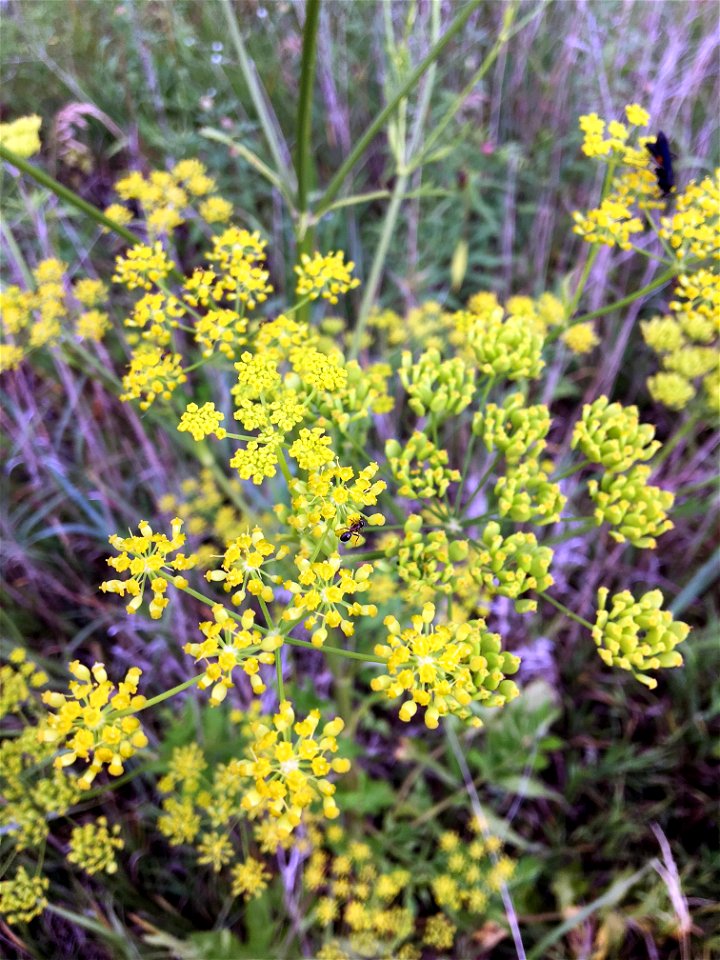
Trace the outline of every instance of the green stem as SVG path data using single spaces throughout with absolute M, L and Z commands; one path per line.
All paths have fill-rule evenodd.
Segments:
M 579 463 L 575 464 L 567 469 L 563 472 L 557 475 L 553 475 L 551 478 L 551 482 L 558 482 L 579 471 L 590 464 L 591 460 L 585 459 Z
M 0 143 L 0 157 L 19 169 L 60 198 L 85 214 L 97 223 L 109 229 L 132 245 L 144 242 L 124 226 L 113 221 L 100 210 L 57 181 L 44 171 L 16 154 Z
M 574 319 L 570 326 L 585 322 L 618 310 L 653 292 L 671 281 L 678 273 L 680 269 L 677 265 L 663 273 L 653 281 L 640 289 L 613 303 L 589 312 Z M 563 330 L 558 330 L 551 334 L 548 340 L 556 339 Z M 689 271 L 694 266 L 694 262 L 683 267 Z
M 461 11 L 445 33 L 431 49 L 376 117 L 357 141 L 348 156 L 338 170 L 325 190 L 321 201 L 316 211 L 318 217 L 326 212 L 340 191 L 347 176 L 400 103 L 415 86 L 420 78 L 437 59 L 450 42 L 463 28 L 481 0 L 470 0 L 467 6 Z
M 202 674 L 191 678 L 176 686 L 146 701 L 142 706 L 135 708 L 131 707 L 121 711 L 113 712 L 109 713 L 106 719 L 108 721 L 136 714 L 154 706 L 180 693 L 198 683 L 204 674 Z
M 366 663 L 385 664 L 387 660 L 370 654 L 366 654 L 335 647 L 324 644 L 319 647 L 310 642 L 289 637 L 285 637 L 285 642 L 291 645 L 307 648 L 326 653 L 332 653 L 350 659 L 362 661 Z
M 10 250 L 12 256 L 16 262 L 21 273 L 27 289 L 32 291 L 35 286 L 34 280 L 31 272 L 13 234 L 10 226 L 4 218 L 0 218 L 0 229 Z
M 375 252 L 369 275 L 363 289 L 363 293 L 348 359 L 356 359 L 359 353 L 369 315 L 377 295 L 388 249 L 394 232 L 403 197 L 409 178 L 407 174 L 401 174 L 396 179 L 390 202 L 387 208 L 378 245 Z
M 537 591 L 538 595 L 547 601 L 561 611 L 567 616 L 588 629 L 592 631 L 594 629 L 593 625 L 583 618 L 579 616 L 570 610 L 564 605 L 543 591 Z
M 230 0 L 221 0 L 223 10 L 227 23 L 231 40 L 234 46 L 247 87 L 258 117 L 277 171 L 286 184 L 290 184 L 294 176 L 286 165 L 281 144 L 276 131 L 276 119 L 272 114 L 267 97 L 257 77 L 254 66 L 247 53 Z
M 297 205 L 300 215 L 308 212 L 308 200 L 313 178 L 312 149 L 312 103 L 315 74 L 320 4 L 318 0 L 306 0 L 300 82 L 300 91 L 297 116 L 296 168 L 298 181 L 297 198 Z

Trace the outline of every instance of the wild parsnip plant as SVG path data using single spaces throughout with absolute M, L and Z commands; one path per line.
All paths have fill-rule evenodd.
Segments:
M 116 291 L 126 290 L 124 329 L 130 358 L 118 390 L 121 399 L 153 414 L 168 430 L 189 434 L 203 469 L 198 506 L 168 522 L 138 517 L 136 532 L 110 534 L 112 577 L 98 586 L 126 600 L 127 613 L 160 619 L 183 592 L 200 601 L 206 612 L 194 640 L 183 645 L 189 679 L 146 700 L 140 668 L 72 660 L 67 690 L 52 690 L 21 646 L 3 669 L 3 716 L 13 718 L 13 735 L 1 745 L 7 802 L 1 816 L 14 867 L 0 885 L 2 909 L 10 923 L 27 923 L 52 904 L 51 878 L 43 874 L 43 850 L 56 820 L 67 817 L 156 751 L 143 729 L 147 712 L 195 687 L 194 697 L 230 714 L 237 729 L 231 760 L 211 766 L 198 743 L 174 749 L 157 787 L 163 798 L 155 827 L 170 844 L 193 847 L 198 865 L 227 876 L 234 899 L 259 898 L 274 876 L 273 853 L 293 850 L 304 862 L 308 925 L 325 944 L 318 956 L 341 956 L 340 939 L 361 955 L 419 957 L 423 947 L 452 952 L 459 918 L 485 916 L 490 900 L 512 877 L 515 867 L 493 838 L 463 842 L 456 833 L 442 834 L 420 873 L 378 859 L 370 846 L 330 823 L 343 814 L 337 787 L 364 758 L 345 733 L 358 727 L 346 694 L 331 712 L 293 702 L 303 685 L 301 650 L 319 650 L 342 689 L 355 691 L 367 711 L 391 710 L 403 724 L 481 726 L 485 708 L 501 709 L 520 693 L 513 679 L 521 661 L 486 621 L 496 598 L 507 598 L 523 616 L 539 616 L 539 603 L 549 602 L 586 627 L 604 662 L 655 688 L 657 671 L 683 663 L 678 647 L 690 631 L 665 608 L 661 592 L 599 589 L 593 622 L 553 598 L 553 547 L 577 528 L 603 526 L 618 543 L 649 550 L 672 525 L 673 494 L 649 483 L 661 446 L 635 408 L 598 396 L 584 407 L 572 430 L 570 457 L 552 456 L 563 430 L 539 396 L 547 354 L 558 340 L 579 354 L 593 348 L 598 336 L 576 309 L 584 282 L 569 296 L 514 297 L 503 306 L 492 293 L 477 292 L 459 312 L 428 302 L 407 315 L 371 310 L 365 328 L 349 329 L 338 316 L 303 319 L 312 304 L 334 305 L 359 282 L 342 251 L 303 253 L 296 266 L 296 300 L 271 317 L 262 308 L 273 289 L 262 236 L 233 224 L 233 212 L 198 159 L 162 172 L 128 175 L 117 183 L 118 202 L 106 215 L 148 237 L 119 254 L 111 282 L 69 278 L 68 265 L 48 258 L 32 270 L 33 286 L 3 290 L 4 370 L 11 371 L 45 348 L 93 361 L 90 343 L 113 338 Z M 647 127 L 646 111 L 631 104 L 626 124 L 581 118 L 586 154 L 608 163 L 605 189 L 596 209 L 576 215 L 576 230 L 590 243 L 628 247 L 645 222 L 657 230 L 667 275 L 677 275 L 676 318 L 649 321 L 643 336 L 686 374 L 685 393 L 710 370 L 688 338 L 709 344 L 717 335 L 717 183 L 708 178 L 679 192 L 674 216 L 652 218 L 661 203 L 637 127 Z M 65 868 L 114 875 L 123 856 L 122 824 L 101 817 L 73 826 Z M 205 257 L 187 276 L 178 272 L 173 251 L 175 231 L 192 221 L 208 235 Z M 569 499 L 564 481 L 577 473 L 588 494 Z M 438 912 L 419 924 L 416 904 L 429 896 Z M 219 475 L 235 500 L 230 510 L 213 481 Z
M 564 572 L 555 555 L 570 540 L 591 557 L 601 538 L 629 558 L 654 549 L 673 525 L 674 494 L 650 481 L 679 438 L 717 416 L 718 175 L 680 186 L 669 207 L 661 196 L 644 143 L 655 139 L 646 110 L 632 103 L 621 120 L 581 116 L 587 179 L 596 160 L 607 167 L 596 209 L 575 213 L 575 230 L 590 246 L 580 274 L 532 298 L 477 290 L 460 309 L 429 300 L 403 313 L 377 306 L 380 282 L 402 207 L 424 167 L 444 157 L 443 132 L 516 34 L 538 14 L 505 4 L 500 31 L 469 81 L 425 135 L 437 59 L 465 26 L 477 2 L 458 9 L 442 34 L 440 3 L 430 5 L 428 51 L 414 63 L 408 38 L 390 44 L 394 28 L 388 16 L 385 104 L 321 191 L 313 168 L 311 109 L 320 4 L 306 2 L 295 154 L 290 164 L 227 1 L 221 9 L 267 144 L 267 160 L 219 130 L 205 130 L 207 138 L 231 146 L 285 206 L 294 224 L 296 257 L 285 301 L 267 240 L 222 191 L 199 157 L 117 178 L 113 203 L 99 211 L 26 160 L 40 148 L 38 116 L 0 125 L 0 157 L 124 243 L 111 274 L 99 279 L 45 251 L 26 264 L 9 228 L 5 232 L 26 282 L 3 287 L 0 373 L 10 379 L 65 363 L 115 396 L 196 461 L 195 476 L 154 491 L 155 511 L 138 506 L 132 529 L 109 528 L 108 573 L 96 602 L 104 611 L 122 605 L 151 638 L 170 638 L 164 656 L 181 666 L 183 682 L 171 682 L 135 662 L 103 663 L 97 645 L 83 643 L 67 660 L 68 682 L 58 683 L 30 645 L 15 643 L 1 669 L 3 806 L 0 905 L 14 943 L 32 942 L 31 921 L 81 926 L 116 955 L 140 956 L 118 929 L 171 956 L 423 957 L 471 955 L 510 933 L 517 957 L 526 956 L 515 907 L 532 913 L 536 863 L 519 836 L 481 810 L 466 756 L 503 766 L 490 734 L 504 716 L 512 725 L 523 694 L 511 623 L 546 624 L 554 606 L 596 646 L 609 685 L 615 668 L 653 691 L 662 670 L 680 666 L 689 626 L 676 618 L 660 590 L 622 581 L 610 568 L 592 606 L 578 589 L 575 609 L 554 593 Z M 671 281 L 676 287 L 666 315 L 642 322 L 643 337 L 663 368 L 647 382 L 650 396 L 674 411 L 691 410 L 663 448 L 637 408 L 599 392 L 579 410 L 550 410 L 549 366 L 560 358 L 580 364 L 604 339 L 594 319 L 639 302 Z M 658 261 L 664 269 L 651 283 L 584 315 L 579 311 L 593 264 L 603 246 Z M 186 885 L 177 902 L 204 901 L 209 888 L 223 905 L 204 941 L 175 915 L 164 930 L 129 905 L 139 877 L 163 911 L 177 889 L 171 855 L 204 883 L 199 897 Z M 346 250 L 317 248 L 322 218 L 376 199 L 389 201 L 363 282 Z M 347 177 L 383 128 L 387 134 L 392 186 L 375 194 L 346 196 Z M 398 791 L 391 790 L 382 763 L 411 767 Z M 200 611 L 189 639 L 174 628 L 187 608 Z M 408 815 L 406 800 L 421 789 L 427 812 Z M 177 726 L 189 713 L 194 733 L 180 737 Z M 440 821 L 445 810 L 460 810 L 449 830 Z M 428 743 L 429 757 L 421 767 L 415 745 Z M 360 302 L 353 318 L 347 302 L 357 288 Z M 522 730 L 513 754 L 527 749 Z M 447 763 L 435 748 L 450 745 Z

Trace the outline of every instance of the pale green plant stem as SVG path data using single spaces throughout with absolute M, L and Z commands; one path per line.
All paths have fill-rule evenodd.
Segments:
M 540 13 L 542 4 L 519 22 L 514 28 L 510 29 L 517 11 L 518 2 L 512 2 L 507 4 L 502 30 L 495 44 L 483 62 L 467 84 L 453 100 L 443 116 L 435 125 L 425 141 L 422 152 L 415 157 L 409 164 L 411 172 L 426 162 L 435 145 L 439 141 L 459 110 L 467 99 L 476 89 L 478 84 L 494 63 L 503 47 L 515 35 Z
M 132 245 L 144 242 L 125 227 L 112 220 L 96 207 L 86 201 L 73 191 L 57 181 L 41 169 L 16 154 L 0 143 L 0 159 L 5 160 L 26 174 L 60 198 L 85 214 L 97 223 L 111 230 Z
M 476 439 L 476 435 L 471 429 L 471 433 L 467 448 L 462 471 L 461 478 L 455 499 L 454 516 L 459 517 L 462 512 L 462 495 L 467 476 Z M 490 376 L 484 388 L 477 408 L 482 410 L 485 406 L 494 382 L 494 377 Z M 482 483 L 486 479 L 486 473 L 482 478 Z M 472 501 L 472 497 L 468 504 L 468 508 Z
M 147 700 L 142 706 L 134 708 L 130 707 L 124 710 L 109 712 L 104 719 L 108 722 L 117 719 L 127 716 L 134 715 L 148 709 L 188 689 L 198 683 L 204 674 L 199 674 L 154 697 Z
M 281 471 L 289 489 L 293 479 L 292 475 L 290 472 L 288 464 L 281 446 L 278 446 L 278 461 Z
M 281 143 L 277 131 L 278 125 L 270 107 L 268 98 L 257 76 L 252 62 L 247 52 L 230 0 L 221 0 L 222 7 L 227 23 L 231 40 L 235 49 L 248 90 L 259 119 L 269 149 L 274 161 L 277 174 L 289 188 L 291 194 L 295 189 L 294 172 L 286 166 Z
M 279 702 L 283 702 L 286 698 L 283 677 L 281 649 L 274 650 L 277 684 L 277 692 Z M 265 619 L 271 631 L 275 629 L 275 626 L 272 617 L 265 601 L 259 594 L 257 598 Z
M 585 467 L 591 464 L 590 460 L 586 459 L 569 467 L 560 474 L 554 475 L 550 478 L 552 482 L 558 482 L 578 472 Z
M 574 319 L 568 326 L 573 326 L 613 312 L 626 306 L 664 286 L 674 278 L 681 270 L 688 271 L 694 268 L 701 261 L 695 260 L 684 264 L 682 268 L 675 266 L 665 271 L 652 282 L 615 302 L 582 315 Z M 563 330 L 558 330 L 549 335 L 548 342 L 552 342 L 560 336 Z
M 12 232 L 11 228 L 4 218 L 0 218 L 0 230 L 10 250 L 12 256 L 16 262 L 22 274 L 26 287 L 30 290 L 35 287 L 33 276 L 19 247 Z
M 379 242 L 374 255 L 369 275 L 365 284 L 354 332 L 349 357 L 355 360 L 359 353 L 369 314 L 376 300 L 389 246 L 395 230 L 400 209 L 410 178 L 409 161 L 417 150 L 427 116 L 434 83 L 436 67 L 434 62 L 429 68 L 427 81 L 421 95 L 411 139 L 409 145 L 405 140 L 404 108 L 406 104 L 404 100 L 399 101 L 402 122 L 398 123 L 396 151 L 396 179 L 389 204 L 386 211 Z M 433 0 L 432 13 L 432 23 L 433 39 L 436 43 L 439 30 L 439 0 Z
M 477 495 L 487 481 L 490 475 L 500 459 L 500 455 L 498 454 L 492 457 L 488 465 L 473 489 L 467 500 L 467 511 L 469 511 Z M 462 511 L 456 512 L 456 516 L 460 516 Z M 458 498 L 458 506 L 460 506 L 460 502 Z
M 315 212 L 316 217 L 322 216 L 329 208 L 340 191 L 349 173 L 365 152 L 367 148 L 403 99 L 413 90 L 420 78 L 438 58 L 456 34 L 460 32 L 481 0 L 470 0 L 466 7 L 460 12 L 447 30 L 413 71 L 358 139 L 351 151 L 326 188 Z
M 570 618 L 591 631 L 594 629 L 593 624 L 576 614 L 563 604 L 556 600 L 544 591 L 536 591 L 538 595 L 547 601 Z
M 390 201 L 385 214 L 383 225 L 378 245 L 375 252 L 369 274 L 364 286 L 363 294 L 349 354 L 349 359 L 356 359 L 359 353 L 368 318 L 376 297 L 388 250 L 392 236 L 394 232 L 404 192 L 410 178 L 405 172 L 397 176 Z

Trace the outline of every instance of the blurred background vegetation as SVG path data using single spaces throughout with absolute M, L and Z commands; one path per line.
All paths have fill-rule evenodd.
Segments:
M 677 446 L 665 467 L 679 495 L 674 530 L 663 538 L 658 556 L 626 552 L 616 574 L 626 587 L 659 585 L 675 602 L 673 610 L 697 628 L 685 646 L 686 669 L 670 673 L 653 692 L 604 670 L 589 639 L 548 608 L 540 637 L 519 626 L 526 682 L 541 676 L 533 697 L 522 698 L 489 722 L 481 750 L 469 758 L 475 781 L 496 816 L 511 819 L 512 839 L 533 864 L 519 909 L 541 943 L 543 932 L 563 920 L 565 907 L 591 902 L 660 852 L 651 822 L 667 835 L 694 921 L 693 960 L 720 955 L 717 905 L 720 859 L 712 811 L 717 798 L 720 720 L 718 622 L 717 503 L 712 500 L 718 437 L 707 432 Z M 592 204 L 602 176 L 579 152 L 578 114 L 620 117 L 625 103 L 640 102 L 672 140 L 680 183 L 713 170 L 720 160 L 717 5 L 711 3 L 602 0 L 519 5 L 516 19 L 529 18 L 468 97 L 421 169 L 412 174 L 384 264 L 378 302 L 402 312 L 431 297 L 457 308 L 476 290 L 494 290 L 502 297 L 556 290 L 568 274 L 582 269 L 587 250 L 571 230 L 571 212 Z M 281 300 L 296 256 L 293 224 L 279 194 L 237 152 L 202 133 L 211 128 L 273 162 L 220 2 L 107 2 L 103 0 L 4 0 L 2 13 L 2 120 L 37 112 L 43 117 L 43 166 L 100 208 L 113 202 L 112 182 L 128 168 L 148 171 L 188 157 L 200 157 L 239 212 L 238 222 L 267 235 L 273 280 Z M 4 643 L 26 642 L 53 667 L 53 658 L 69 659 L 80 649 L 183 679 L 178 662 L 166 663 L 168 639 L 177 650 L 198 621 L 191 605 L 161 626 L 135 628 L 94 590 L 105 574 L 106 534 L 157 512 L 157 500 L 197 473 L 197 465 L 103 391 L 102 384 L 47 358 L 2 393 L 5 467 L 2 516 L 5 571 L 2 620 Z M 312 143 L 316 183 L 326 183 L 405 73 L 429 49 L 430 3 L 335 2 L 321 4 Z M 671 883 L 652 871 L 577 925 L 569 941 L 549 945 L 538 957 L 680 957 Z M 251 65 L 266 94 L 282 155 L 293 154 L 304 12 L 302 2 L 242 0 L 232 5 Z M 555 370 L 555 381 L 573 402 L 604 392 L 626 403 L 639 403 L 663 440 L 677 429 L 676 416 L 653 406 L 643 385 L 653 362 L 637 331 L 637 319 L 661 309 L 662 297 L 602 318 L 602 347 L 595 366 Z M 27 181 L 5 197 L 5 218 L 30 265 L 51 254 L 108 279 L 118 243 Z M 346 250 L 365 280 L 397 171 L 387 137 L 380 134 L 347 188 L 374 199 L 329 213 L 318 224 L 317 248 Z M 426 138 L 480 64 L 501 29 L 505 4 L 486 1 L 442 55 L 425 130 Z M 591 310 L 652 280 L 650 268 L 631 255 L 603 250 L 594 265 L 584 304 Z M 424 775 L 403 791 L 403 830 L 432 811 L 436 744 L 414 739 L 402 746 L 403 759 L 419 764 Z M 190 930 L 211 927 L 223 892 L 209 889 L 191 905 L 176 875 L 167 894 Z M 571 544 L 565 546 L 566 590 L 590 597 L 597 582 Z M 451 263 L 461 241 L 467 243 L 468 265 L 461 284 L 451 290 Z M 165 737 L 185 743 L 188 727 L 213 721 L 183 715 Z M 374 761 L 395 793 L 394 751 Z M 382 818 L 388 797 L 365 797 L 368 817 Z M 17 264 L 4 243 L 4 279 L 19 283 Z M 446 27 L 461 5 L 443 1 L 440 21 Z M 187 236 L 182 252 L 192 266 L 197 238 Z M 362 289 L 346 303 L 350 318 L 358 308 Z M 378 742 L 397 735 L 380 724 Z M 501 944 L 491 956 L 514 956 Z

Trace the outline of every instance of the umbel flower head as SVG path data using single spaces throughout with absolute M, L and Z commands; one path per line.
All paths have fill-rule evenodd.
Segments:
M 408 723 L 420 706 L 425 708 L 425 725 L 431 729 L 437 728 L 441 717 L 451 713 L 465 720 L 473 717 L 469 706 L 474 702 L 487 706 L 501 706 L 518 695 L 517 686 L 505 675 L 516 673 L 520 659 L 502 651 L 499 635 L 490 633 L 482 620 L 434 625 L 435 605 L 426 603 L 421 614 L 411 617 L 412 627 L 404 629 L 393 615 L 385 618 L 384 624 L 388 630 L 388 643 L 375 645 L 375 654 L 387 660 L 387 673 L 372 680 L 371 685 L 374 691 L 384 691 L 389 698 L 406 697 L 399 711 L 400 719 Z M 476 717 L 473 724 L 481 725 Z
M 659 441 L 654 440 L 655 428 L 650 424 L 639 423 L 638 409 L 634 406 L 623 407 L 620 403 L 612 403 L 603 394 L 591 404 L 584 405 L 582 416 L 575 426 L 572 441 L 572 448 L 579 447 L 589 461 L 603 465 L 608 472 L 618 473 L 627 470 L 637 462 L 649 460 L 660 448 Z
M 41 698 L 54 712 L 48 712 L 46 724 L 38 730 L 38 740 L 69 749 L 55 758 L 54 764 L 58 769 L 69 766 L 79 759 L 86 761 L 88 768 L 77 782 L 81 789 L 87 789 L 104 766 L 113 777 L 124 773 L 124 762 L 149 743 L 137 717 L 132 715 L 117 715 L 129 710 L 138 711 L 145 705 L 145 697 L 137 694 L 138 682 L 142 671 L 136 667 L 130 668 L 117 690 L 110 680 L 102 663 L 95 663 L 91 669 L 76 660 L 68 666 L 75 679 L 69 682 L 69 694 L 46 691 Z
M 344 720 L 337 718 L 324 724 L 319 740 L 315 737 L 320 721 L 320 711 L 312 710 L 305 720 L 296 722 L 293 708 L 289 701 L 283 701 L 270 723 L 265 719 L 252 723 L 253 740 L 246 749 L 247 758 L 238 762 L 238 772 L 242 776 L 251 778 L 255 782 L 244 794 L 241 806 L 251 815 L 256 817 L 266 813 L 277 819 L 280 834 L 288 835 L 300 824 L 303 812 L 317 801 L 321 802 L 324 816 L 333 820 L 340 812 L 334 800 L 335 787 L 327 778 L 331 772 L 344 773 L 350 769 L 350 761 L 343 758 L 329 758 L 338 751 L 337 736 L 344 727 Z
M 111 580 L 103 582 L 99 588 L 104 592 L 116 593 L 123 597 L 126 593 L 132 598 L 126 608 L 129 613 L 136 613 L 142 603 L 145 587 L 149 581 L 153 597 L 148 608 L 152 619 L 159 619 L 168 602 L 165 594 L 169 581 L 160 572 L 167 566 L 179 570 L 190 569 L 195 563 L 195 557 L 178 553 L 172 560 L 168 559 L 170 554 L 178 550 L 185 542 L 185 535 L 180 532 L 184 521 L 175 517 L 172 522 L 171 537 L 153 532 L 152 528 L 145 520 L 139 523 L 140 535 L 122 538 L 118 535 L 112 535 L 108 538 L 112 546 L 120 552 L 120 556 L 108 558 L 107 563 L 120 573 L 129 572 L 128 580 Z M 179 586 L 185 584 L 184 578 L 174 577 L 174 583 Z
M 210 700 L 211 705 L 216 706 L 225 699 L 228 689 L 233 686 L 232 672 L 239 664 L 249 677 L 253 692 L 259 695 L 265 691 L 266 687 L 259 674 L 260 664 L 272 665 L 275 661 L 274 649 L 282 645 L 282 639 L 279 635 L 263 637 L 254 627 L 254 611 L 248 609 L 243 612 L 241 623 L 237 623 L 222 604 L 216 604 L 212 609 L 214 619 L 199 624 L 199 629 L 206 639 L 199 643 L 187 643 L 183 649 L 197 660 L 205 660 L 208 665 L 199 685 L 200 689 L 212 688 Z
M 646 484 L 652 469 L 646 466 L 637 466 L 628 473 L 623 475 L 605 474 L 600 482 L 593 480 L 588 481 L 589 492 L 596 505 L 595 522 L 599 525 L 606 521 L 614 528 L 609 532 L 618 543 L 628 541 L 638 548 L 655 548 L 657 536 L 673 528 L 673 523 L 667 518 L 667 511 L 674 504 L 674 493 Z
M 674 621 L 670 612 L 662 610 L 663 596 L 659 590 L 650 591 L 636 601 L 628 590 L 613 596 L 611 609 L 606 608 L 609 590 L 602 586 L 598 591 L 598 608 L 592 634 L 601 658 L 608 666 L 613 665 L 632 672 L 634 677 L 653 690 L 657 685 L 657 680 L 640 671 L 682 666 L 682 657 L 675 647 L 685 640 L 691 628 L 683 622 Z
M 114 824 L 112 828 L 108 828 L 108 821 L 104 815 L 95 820 L 73 828 L 70 841 L 70 851 L 66 857 L 69 862 L 77 864 L 86 872 L 91 875 L 101 872 L 112 874 L 117 872 L 116 850 L 123 850 L 124 842 L 119 835 L 121 828 L 120 824 Z
M 0 881 L 0 912 L 10 924 L 27 923 L 40 914 L 48 903 L 46 893 L 49 886 L 49 879 L 41 875 L 29 876 L 24 866 L 20 866 L 15 876 L 11 879 Z

